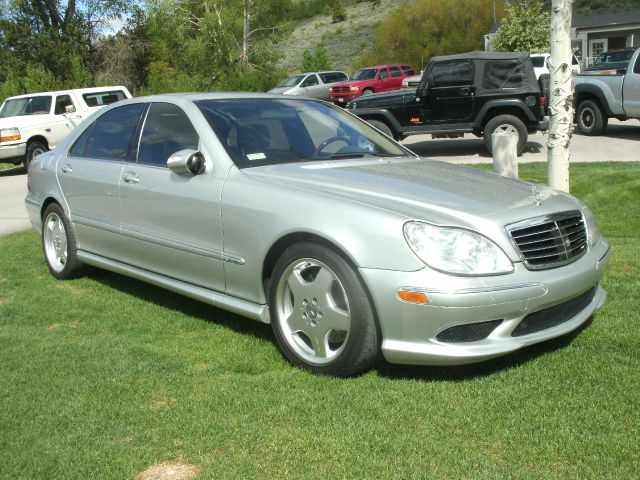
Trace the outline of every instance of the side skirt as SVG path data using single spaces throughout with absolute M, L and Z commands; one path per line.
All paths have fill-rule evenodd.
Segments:
M 80 261 L 86 264 L 101 268 L 149 283 L 183 295 L 233 313 L 238 314 L 263 323 L 270 324 L 270 319 L 268 306 L 254 303 L 187 283 L 128 265 L 87 252 L 79 250 L 77 254 Z

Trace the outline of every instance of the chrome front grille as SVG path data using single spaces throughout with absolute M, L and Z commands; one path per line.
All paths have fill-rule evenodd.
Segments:
M 552 268 L 570 263 L 581 257 L 587 250 L 587 233 L 582 214 L 577 210 L 535 218 L 507 226 L 507 230 L 526 267 L 531 270 L 539 270 Z

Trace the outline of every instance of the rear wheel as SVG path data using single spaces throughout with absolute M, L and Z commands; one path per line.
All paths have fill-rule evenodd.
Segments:
M 42 231 L 42 241 L 44 254 L 47 265 L 52 275 L 58 279 L 67 279 L 74 278 L 80 275 L 82 266 L 77 256 L 77 249 L 75 236 L 69 221 L 61 207 L 58 204 L 54 203 L 47 207 L 43 216 Z
M 526 126 L 519 118 L 512 115 L 505 114 L 503 115 L 499 115 L 488 121 L 484 129 L 484 140 L 485 146 L 489 153 L 492 154 L 492 139 L 491 135 L 494 133 L 513 133 L 518 136 L 517 145 L 517 155 L 521 155 L 523 152 L 526 146 L 528 138 L 528 134 Z
M 45 144 L 35 141 L 28 144 L 25 156 L 23 162 L 24 167 L 28 170 L 29 165 L 36 156 L 46 152 L 48 150 Z
M 372 307 L 362 282 L 350 264 L 331 249 L 314 243 L 299 243 L 288 248 L 275 265 L 270 291 L 270 309 L 273 329 L 277 343 L 285 357 L 293 364 L 319 374 L 347 376 L 359 373 L 371 367 L 378 358 L 378 335 Z
M 577 128 L 580 133 L 590 136 L 595 136 L 603 133 L 607 126 L 608 122 L 608 118 L 603 113 L 598 103 L 592 100 L 584 100 L 579 104 L 576 115 L 577 119 Z

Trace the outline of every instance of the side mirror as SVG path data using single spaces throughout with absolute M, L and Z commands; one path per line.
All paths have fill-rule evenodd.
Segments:
M 206 165 L 205 159 L 201 152 L 190 149 L 185 149 L 176 152 L 170 156 L 167 162 L 167 167 L 173 172 L 182 175 L 196 175 L 204 173 Z
M 65 112 L 68 114 L 74 113 L 76 110 L 74 105 L 72 104 L 70 105 L 66 105 L 65 108 Z

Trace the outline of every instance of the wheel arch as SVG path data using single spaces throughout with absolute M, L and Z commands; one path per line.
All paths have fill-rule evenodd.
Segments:
M 352 110 L 353 114 L 366 121 L 371 120 L 376 120 L 385 123 L 390 129 L 394 136 L 401 135 L 402 128 L 396 117 L 386 110 L 370 109 L 356 109 Z
M 530 124 L 535 123 L 537 124 L 537 120 L 533 114 L 522 102 L 517 100 L 513 101 L 500 101 L 490 102 L 484 105 L 479 113 L 475 122 L 474 127 L 483 131 L 487 123 L 493 118 L 499 115 L 511 115 L 518 118 L 529 128 Z
M 580 84 L 576 85 L 574 94 L 575 98 L 575 110 L 577 110 L 581 102 L 588 100 L 595 101 L 599 106 L 604 114 L 610 117 L 615 116 L 615 115 L 611 109 L 605 92 L 600 88 L 598 86 L 586 83 L 587 84 Z
M 49 150 L 49 143 L 46 137 L 42 135 L 37 134 L 30 137 L 27 141 L 27 145 L 32 144 L 30 143 L 38 142 L 43 143 Z

